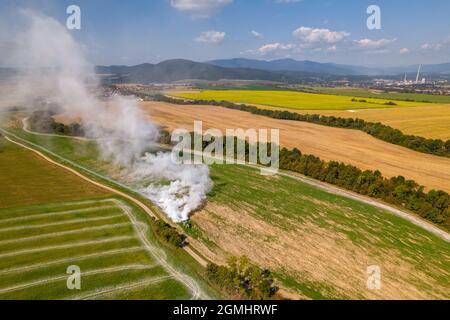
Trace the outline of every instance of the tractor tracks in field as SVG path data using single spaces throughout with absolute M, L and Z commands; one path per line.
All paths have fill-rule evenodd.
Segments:
M 441 229 L 419 217 L 409 212 L 383 202 L 367 197 L 355 193 L 332 185 L 309 178 L 300 174 L 283 171 L 280 170 L 277 174 L 280 176 L 288 177 L 293 179 L 310 185 L 335 195 L 341 196 L 364 203 L 383 210 L 402 218 L 446 241 L 450 243 L 450 234 L 444 230 Z M 206 267 L 206 261 L 194 251 L 190 248 L 186 248 L 186 251 L 200 263 Z M 27 119 L 23 119 L 23 130 L 35 135 L 45 135 L 31 131 L 27 128 Z M 245 166 L 261 169 L 262 166 L 245 163 Z M 47 135 L 58 137 L 63 137 L 62 135 L 52 134 Z M 185 152 L 193 152 L 190 150 L 185 150 Z M 68 137 L 72 139 L 77 137 Z M 170 149 L 165 146 L 163 148 Z M 88 140 L 87 138 L 81 138 Z
M 107 181 L 125 188 L 130 191 L 135 192 L 128 187 L 117 182 L 107 177 L 105 177 L 91 170 L 85 168 L 67 159 L 66 159 L 43 147 L 30 142 L 11 133 L 3 129 L 0 129 L 5 135 L 6 140 L 21 147 L 33 152 L 45 160 L 57 166 L 98 187 L 108 191 L 132 202 L 153 218 L 158 219 L 160 218 L 146 205 L 141 201 L 124 192 L 117 190 L 116 189 L 93 180 L 68 166 L 62 164 L 54 160 L 37 150 L 14 140 L 8 136 L 11 136 L 18 140 L 31 145 L 36 148 L 44 151 L 61 160 L 94 176 L 98 177 Z M 209 298 L 205 292 L 201 289 L 196 281 L 191 277 L 180 272 L 171 266 L 160 253 L 154 252 L 154 256 L 169 273 L 177 280 L 187 287 L 191 291 L 192 299 Z M 186 247 L 182 248 L 197 261 L 201 266 L 206 266 L 207 262 L 199 255 L 194 253 L 191 248 Z M 155 248 L 148 240 L 145 234 L 141 231 L 139 236 L 145 238 L 144 244 L 148 250 L 155 250 Z M 137 222 L 132 214 L 132 222 L 137 223 Z
M 103 274 L 107 274 L 117 272 L 133 270 L 149 270 L 154 268 L 159 265 L 134 264 L 129 265 L 125 265 L 99 269 L 92 270 L 81 273 L 81 276 L 89 276 Z M 0 289 L 0 294 L 1 294 L 27 289 L 33 287 L 67 280 L 67 275 L 63 275 L 61 276 L 51 277 L 38 280 L 9 287 Z

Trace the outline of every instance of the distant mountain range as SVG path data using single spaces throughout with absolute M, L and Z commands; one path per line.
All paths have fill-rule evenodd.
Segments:
M 205 80 L 209 81 L 228 80 L 253 80 L 292 83 L 309 83 L 321 81 L 347 80 L 354 81 L 366 81 L 372 76 L 380 76 L 403 77 L 403 73 L 408 73 L 408 78 L 415 77 L 418 67 L 417 65 L 413 66 L 392 68 L 374 68 L 307 61 L 299 61 L 291 59 L 284 59 L 269 61 L 244 59 L 215 60 L 203 63 L 180 59 L 167 60 L 157 64 L 148 63 L 132 66 L 123 66 L 117 65 L 96 67 L 96 72 L 101 75 L 103 80 L 109 83 L 164 83 L 185 80 Z M 426 77 L 432 75 L 450 77 L 450 63 L 443 64 L 427 65 L 422 66 L 422 75 Z M 12 77 L 21 75 L 21 69 L 0 68 L 0 80 L 6 80 Z
M 182 80 L 203 80 L 216 81 L 225 79 L 242 80 L 258 80 L 280 82 L 300 82 L 317 78 L 317 73 L 298 71 L 275 71 L 252 68 L 234 68 L 218 66 L 210 63 L 200 63 L 187 60 L 178 59 L 176 60 L 169 60 L 156 64 L 142 64 L 134 66 L 98 66 L 95 71 L 99 74 L 114 76 L 119 82 L 142 83 L 172 82 Z
M 269 61 L 238 58 L 233 59 L 219 60 L 207 61 L 207 63 L 223 67 L 232 68 L 249 68 L 272 71 L 291 71 L 326 74 L 337 75 L 366 75 L 370 76 L 381 75 L 393 75 L 405 73 L 416 73 L 418 69 L 419 65 L 414 65 L 403 67 L 379 68 L 374 68 L 359 66 L 345 65 L 330 63 L 322 63 L 310 61 L 300 61 L 292 59 L 282 59 Z M 422 71 L 425 74 L 450 74 L 450 63 L 446 63 L 444 64 L 438 64 L 422 65 Z
M 153 83 L 170 82 L 184 80 L 202 80 L 215 81 L 227 79 L 232 80 L 253 80 L 296 83 L 346 79 L 353 80 L 365 79 L 369 76 L 378 76 L 383 75 L 387 76 L 409 74 L 408 77 L 415 76 L 419 65 L 414 65 L 406 67 L 384 68 L 375 68 L 308 61 L 299 61 L 291 59 L 284 59 L 269 61 L 236 58 L 225 60 L 215 60 L 203 63 L 180 59 L 167 60 L 157 64 L 146 63 L 134 66 L 97 66 L 97 74 L 109 75 L 109 79 L 115 82 L 132 83 Z M 433 74 L 437 75 L 444 74 L 450 74 L 450 63 L 444 64 L 426 65 L 422 66 L 422 75 Z
M 321 63 L 310 61 L 299 61 L 291 59 L 283 59 L 270 61 L 235 58 L 236 59 L 222 60 L 215 60 L 207 62 L 208 63 L 219 66 L 229 68 L 247 68 L 274 71 L 287 71 L 302 72 L 326 74 L 341 75 L 353 75 L 358 73 L 347 66 L 342 66 L 330 63 Z

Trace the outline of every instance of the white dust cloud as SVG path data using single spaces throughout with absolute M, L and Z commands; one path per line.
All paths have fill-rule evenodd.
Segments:
M 61 106 L 65 114 L 79 118 L 87 131 L 87 135 L 95 139 L 104 158 L 113 162 L 126 172 L 127 178 L 133 180 L 133 186 L 163 209 L 163 210 L 175 223 L 187 220 L 191 212 L 199 208 L 206 199 L 206 195 L 212 187 L 208 167 L 204 165 L 190 165 L 176 164 L 172 159 L 171 153 L 151 153 L 147 151 L 158 142 L 158 130 L 156 126 L 140 108 L 135 98 L 115 96 L 107 103 L 100 101 L 94 93 L 98 84 L 93 65 L 88 62 L 81 47 L 62 24 L 52 18 L 29 11 L 22 11 L 21 15 L 23 19 L 23 27 L 15 34 L 10 34 L 9 38 L 14 40 L 13 48 L 10 53 L 9 63 L 21 69 L 21 75 L 8 98 L 10 104 L 12 97 L 16 105 L 27 106 L 31 109 L 36 98 L 44 98 Z

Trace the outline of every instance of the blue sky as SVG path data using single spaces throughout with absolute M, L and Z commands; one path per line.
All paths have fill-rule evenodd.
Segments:
M 80 0 L 0 0 L 0 9 L 3 21 L 3 28 L 14 28 L 14 15 L 18 8 L 29 7 L 55 18 L 65 24 L 67 6 L 74 4 L 81 8 L 81 30 L 70 31 L 84 46 L 91 60 L 97 64 L 135 64 L 145 62 L 156 62 L 173 58 L 184 58 L 199 61 L 222 58 L 243 57 L 268 60 L 287 57 L 325 62 L 378 66 L 450 62 L 450 1 L 445 0 L 241 0 Z M 367 16 L 366 9 L 371 4 L 377 4 L 381 10 L 382 30 L 369 30 L 366 25 Z

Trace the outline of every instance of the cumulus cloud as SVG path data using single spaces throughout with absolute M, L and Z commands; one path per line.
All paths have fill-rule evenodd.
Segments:
M 257 53 L 262 54 L 260 55 L 265 55 L 269 53 L 272 53 L 276 51 L 283 51 L 290 50 L 295 48 L 295 45 L 291 44 L 275 43 L 270 43 L 272 44 L 268 44 L 261 46 L 258 50 L 257 48 Z
M 396 41 L 398 39 L 387 39 L 373 40 L 366 38 L 365 39 L 355 40 L 353 41 L 355 45 L 361 48 L 372 49 L 379 49 L 384 48 L 388 45 Z
M 432 50 L 439 51 L 443 49 L 446 46 L 450 45 L 450 41 L 442 41 L 444 42 L 434 43 L 425 43 L 420 46 L 421 49 L 426 50 Z
M 298 39 L 304 44 L 309 45 L 329 44 L 333 45 L 341 41 L 350 36 L 350 33 L 343 31 L 332 31 L 328 29 L 312 28 L 302 26 L 297 29 L 293 32 L 293 36 Z
M 262 39 L 263 38 L 263 34 L 253 30 L 252 29 L 251 34 L 252 36 L 258 39 Z
M 326 51 L 331 52 L 336 52 L 337 50 L 337 49 L 336 45 L 335 45 L 328 47 Z
M 219 11 L 227 5 L 231 4 L 234 0 L 171 0 L 171 6 L 176 9 L 180 11 L 190 13 L 195 18 L 208 18 Z
M 400 54 L 407 54 L 411 51 L 407 48 L 403 48 L 399 50 Z
M 226 35 L 226 33 L 225 32 L 221 32 L 212 30 L 210 31 L 206 31 L 202 32 L 200 36 L 199 36 L 195 39 L 197 42 L 206 43 L 219 43 L 223 41 Z

